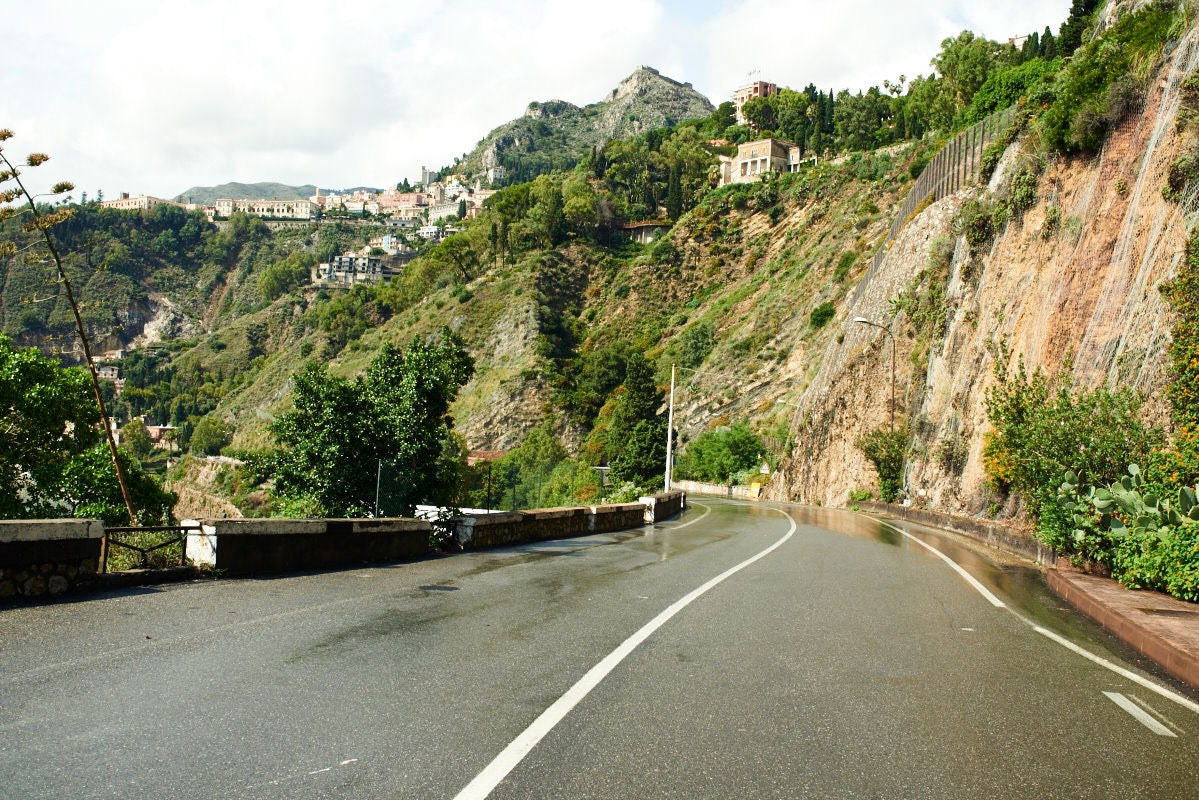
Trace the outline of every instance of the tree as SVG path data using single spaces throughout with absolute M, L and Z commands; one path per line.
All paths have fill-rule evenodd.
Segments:
M 141 419 L 134 419 L 121 428 L 122 440 L 126 449 L 137 457 L 142 458 L 150 454 L 153 448 L 153 442 L 145 425 Z
M 98 439 L 97 423 L 99 418 L 96 406 L 88 397 L 88 375 L 81 368 L 63 368 L 55 361 L 45 357 L 35 348 L 14 348 L 8 338 L 0 333 L 0 429 L 5 432 L 0 438 L 0 518 L 20 518 L 37 514 L 34 509 L 51 501 L 54 493 L 54 477 L 71 458 L 89 449 Z
M 661 474 L 665 461 L 665 421 L 657 412 L 664 402 L 664 396 L 655 384 L 652 366 L 641 353 L 633 352 L 627 357 L 624 391 L 618 399 L 607 435 L 607 449 L 614 479 L 644 484 Z
M 669 170 L 669 180 L 665 204 L 668 216 L 672 219 L 678 219 L 682 212 L 681 165 L 676 161 L 672 161 Z
M 942 41 L 942 51 L 930 62 L 944 78 L 956 100 L 955 107 L 960 108 L 968 104 L 998 63 L 1000 47 L 997 43 L 974 35 L 971 31 L 965 30 L 955 38 L 947 38 Z
M 198 422 L 189 440 L 191 451 L 205 455 L 218 455 L 223 447 L 229 444 L 232 437 L 232 430 L 226 422 L 212 415 L 208 415 Z
M 15 181 L 18 188 L 0 191 L 0 205 L 14 201 L 23 196 L 26 200 L 31 219 L 22 226 L 28 232 L 40 231 L 46 248 L 55 265 L 59 283 L 62 285 L 76 324 L 76 331 L 90 375 L 93 393 L 128 516 L 132 519 L 137 516 L 121 462 L 108 413 L 103 398 L 97 371 L 91 355 L 90 345 L 72 285 L 51 232 L 52 228 L 73 218 L 77 211 L 73 208 L 62 208 L 52 213 L 42 215 L 33 197 L 20 179 L 20 172 L 0 147 L 0 160 L 8 168 L 0 173 L 0 185 L 9 180 Z M 44 153 L 32 153 L 27 156 L 25 166 L 35 168 L 45 163 L 51 158 Z M 71 182 L 61 181 L 52 187 L 50 194 L 61 195 L 75 189 Z M 11 242 L 0 244 L 0 258 L 15 255 L 15 245 Z M 0 223 L 17 212 L 14 206 L 0 207 Z M 10 129 L 1 129 L 0 142 L 6 141 L 14 135 Z
M 118 453 L 135 504 L 140 514 L 131 522 L 124 505 L 119 485 L 116 480 L 115 469 L 104 444 L 100 443 L 66 462 L 55 483 L 56 500 L 69 508 L 73 516 L 92 519 L 102 519 L 109 525 L 161 525 L 170 523 L 170 513 L 177 501 L 177 495 L 162 488 L 154 477 L 147 473 L 125 449 L 119 448 Z
M 732 483 L 736 474 L 756 468 L 763 451 L 761 439 L 742 423 L 737 423 L 730 427 L 704 432 L 688 446 L 681 460 L 680 468 L 700 480 L 704 481 Z
M 467 214 L 467 206 L 465 198 L 460 199 L 458 206 L 457 216 L 459 220 L 465 219 Z
M 457 487 L 445 487 L 438 478 L 447 471 L 438 466 L 452 422 L 447 412 L 458 391 L 473 375 L 473 361 L 458 338 L 446 328 L 436 344 L 416 336 L 404 350 L 386 344 L 364 372 L 352 380 L 329 375 L 324 364 L 312 363 L 294 375 L 294 410 L 282 415 L 269 426 L 280 448 L 263 469 L 275 478 L 276 492 L 283 498 L 295 501 L 305 500 L 326 516 L 358 516 L 373 512 L 376 492 L 375 466 L 388 461 L 402 477 L 402 485 L 392 496 L 402 513 L 410 515 L 418 502 L 435 502 L 457 491 Z

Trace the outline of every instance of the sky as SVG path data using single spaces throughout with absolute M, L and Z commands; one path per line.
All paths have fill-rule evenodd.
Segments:
M 693 86 L 717 104 L 751 77 L 784 85 L 859 90 L 902 75 L 926 74 L 942 40 L 965 29 L 1001 41 L 1050 26 L 1055 32 L 1068 13 L 1070 0 L 953 1 L 949 0 L 833 1 L 605 0 L 601 3 L 498 0 L 224 2 L 59 0 L 35 3 L 4 0 L 5 66 L 0 75 L 0 127 L 14 130 L 6 154 L 49 153 L 52 160 L 36 170 L 35 187 L 70 179 L 80 191 L 171 197 L 194 185 L 265 181 L 339 188 L 362 185 L 381 186 L 418 177 L 422 164 L 436 170 L 469 150 L 493 128 L 521 114 L 531 100 L 563 99 L 581 105 L 599 100 L 642 63 Z

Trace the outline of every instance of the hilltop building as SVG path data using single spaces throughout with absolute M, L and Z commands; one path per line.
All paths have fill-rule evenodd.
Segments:
M 170 205 L 183 207 L 180 203 L 151 196 L 143 195 L 130 198 L 129 192 L 122 192 L 117 199 L 101 201 L 100 206 L 122 210 L 148 210 L 159 205 Z
M 274 219 L 309 220 L 315 218 L 317 209 L 311 200 L 291 200 L 287 201 L 260 199 L 250 200 L 217 199 L 214 204 L 216 216 L 227 218 L 237 211 L 257 215 L 263 218 Z
M 733 95 L 732 100 L 734 104 L 737 124 L 745 124 L 746 120 L 742 112 L 743 105 L 751 99 L 758 97 L 771 97 L 779 94 L 779 87 L 775 84 L 763 81 L 756 81 L 736 90 Z
M 502 166 L 494 166 L 486 169 L 486 178 L 487 182 L 494 185 L 503 182 L 506 177 L 506 169 Z

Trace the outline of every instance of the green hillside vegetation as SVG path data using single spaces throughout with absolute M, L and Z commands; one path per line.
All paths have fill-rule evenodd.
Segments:
M 546 148 L 516 151 L 512 183 L 488 200 L 481 216 L 425 252 L 387 284 L 330 293 L 305 286 L 308 266 L 370 235 L 368 229 L 332 226 L 271 232 L 258 220 L 238 214 L 223 231 L 175 208 L 139 214 L 81 206 L 76 219 L 59 230 L 98 330 L 114 330 L 122 321 L 114 314 L 153 290 L 165 292 L 206 324 L 209 333 L 126 359 L 127 388 L 117 405 L 120 415 L 146 413 L 179 425 L 182 445 L 261 457 L 283 444 L 270 424 L 293 411 L 293 384 L 302 368 L 347 381 L 364 372 L 386 346 L 438 340 L 444 325 L 460 338 L 476 367 L 449 411 L 474 448 L 546 435 L 565 446 L 517 453 L 491 469 L 515 485 L 518 504 L 618 496 L 652 484 L 662 453 L 661 391 L 673 362 L 693 371 L 681 376 L 679 393 L 714 435 L 741 423 L 760 437 L 769 458 L 787 450 L 789 415 L 774 405 L 776 375 L 786 374 L 787 392 L 802 392 L 815 374 L 847 295 L 883 243 L 892 215 L 944 136 L 996 109 L 1018 102 L 1034 125 L 1048 144 L 1074 153 L 1094 120 L 1079 115 L 1100 97 L 1111 98 L 1115 77 L 1083 98 L 1082 81 L 1099 58 L 1106 74 L 1122 63 L 1138 75 L 1162 40 L 1152 34 L 1172 13 L 1153 6 L 1094 40 L 1063 67 L 1063 35 L 1042 34 L 1019 50 L 966 33 L 944 41 L 935 75 L 854 94 L 808 89 L 749 104 L 745 110 L 758 130 L 733 125 L 728 104 L 693 119 L 611 140 L 582 137 L 586 109 L 542 108 L 519 122 L 533 124 Z M 719 138 L 739 141 L 768 132 L 794 140 L 811 152 L 841 155 L 759 183 L 712 188 Z M 29 341 L 65 332 L 53 302 L 29 312 L 24 302 L 41 277 L 32 266 L 9 260 L 6 273 L 4 328 Z M 621 225 L 654 219 L 673 228 L 650 245 L 630 243 Z M 611 464 L 622 486 L 605 493 L 590 466 Z M 1067 33 L 1093 11 L 1094 3 L 1076 2 Z M 477 470 L 460 499 L 480 503 Z M 575 133 L 553 129 L 558 119 L 576 119 Z M 911 330 L 927 346 L 935 325 Z
M 582 107 L 560 100 L 530 103 L 524 115 L 494 129 L 468 154 L 457 160 L 447 171 L 479 174 L 488 166 L 498 165 L 507 168 L 507 183 L 526 182 L 541 174 L 570 169 L 594 147 L 603 146 L 608 140 L 625 138 L 658 128 L 672 126 L 689 119 L 706 117 L 713 109 L 711 103 L 688 85 L 681 85 L 649 68 L 640 67 L 604 100 Z
M 308 199 L 317 192 L 317 186 L 308 184 L 296 186 L 272 182 L 244 183 L 229 182 L 215 186 L 194 186 L 182 192 L 173 199 L 179 202 L 190 202 L 204 204 L 212 204 L 218 199 L 249 200 L 264 198 L 288 201 Z M 326 194 L 332 190 L 322 189 Z

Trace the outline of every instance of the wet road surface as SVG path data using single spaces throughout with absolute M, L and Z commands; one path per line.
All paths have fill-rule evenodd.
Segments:
M 1081 655 L 1033 629 L 1036 625 L 1193 705 L 1196 697 L 1060 603 L 1033 568 L 995 565 L 964 544 L 909 523 L 894 523 L 964 567 L 983 592 L 896 528 L 850 512 L 696 498 L 684 516 L 652 528 L 393 565 L 259 579 L 214 581 L 108 593 L 75 601 L 0 610 L 0 797 L 71 798 L 439 798 L 703 798 L 1199 797 L 1199 713 Z M 510 754 L 530 725 L 543 727 L 527 753 Z M 658 625 L 618 659 L 611 655 L 646 625 Z M 601 663 L 607 668 L 584 692 L 575 685 Z M 471 783 L 499 757 L 492 785 Z M 564 696 L 572 703 L 551 725 L 544 721 Z M 744 565 L 694 597 L 693 592 L 737 565 Z

